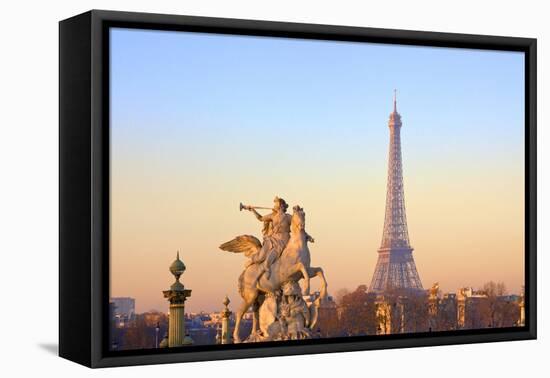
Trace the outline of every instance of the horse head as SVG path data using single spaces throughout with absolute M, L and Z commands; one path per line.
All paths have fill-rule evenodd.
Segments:
M 304 231 L 305 229 L 305 214 L 304 209 L 297 205 L 293 207 L 293 213 L 291 221 L 291 228 L 292 232 L 300 233 L 300 231 Z

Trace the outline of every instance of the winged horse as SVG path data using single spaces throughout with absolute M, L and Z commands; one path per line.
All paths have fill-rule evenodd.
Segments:
M 249 264 L 239 277 L 239 292 L 243 300 L 236 313 L 236 322 L 233 337 L 235 343 L 241 342 L 239 335 L 240 323 L 245 312 L 252 306 L 254 310 L 253 325 L 251 335 L 255 335 L 258 331 L 258 309 L 265 295 L 274 295 L 285 283 L 304 279 L 304 295 L 309 295 L 310 285 L 310 278 L 316 276 L 321 279 L 321 287 L 320 296 L 323 300 L 327 295 L 327 283 L 322 268 L 309 266 L 311 261 L 307 235 L 305 231 L 305 213 L 302 207 L 294 206 L 291 221 L 291 234 L 288 242 L 280 257 L 272 263 L 269 278 L 266 277 L 260 264 Z M 260 251 L 262 244 L 256 237 L 249 235 L 241 235 L 223 244 L 219 248 L 225 251 L 236 253 L 244 253 L 246 257 L 251 257 Z

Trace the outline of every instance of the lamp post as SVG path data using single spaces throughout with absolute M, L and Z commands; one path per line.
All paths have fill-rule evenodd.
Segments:
M 230 301 L 227 295 L 226 294 L 224 301 L 221 303 L 224 305 L 224 309 L 221 314 L 222 316 L 221 344 L 229 344 L 231 343 L 230 320 L 231 312 L 228 307 Z
M 155 335 L 155 348 L 157 348 L 159 347 L 159 343 L 158 339 L 160 328 L 159 322 L 157 322 L 155 329 L 156 334 Z

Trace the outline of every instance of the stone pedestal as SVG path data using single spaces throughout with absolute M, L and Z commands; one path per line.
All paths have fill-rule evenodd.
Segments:
M 185 299 L 191 295 L 191 290 L 184 289 L 180 291 L 169 290 L 164 292 L 164 296 L 169 299 L 170 303 L 169 310 L 169 319 L 168 342 L 168 347 L 175 347 L 185 345 L 184 341 L 186 336 L 185 317 Z

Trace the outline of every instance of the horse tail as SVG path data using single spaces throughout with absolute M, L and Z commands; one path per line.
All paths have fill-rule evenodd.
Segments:
M 247 269 L 244 269 L 240 275 L 238 279 L 238 290 L 240 295 L 244 298 L 244 276 Z

